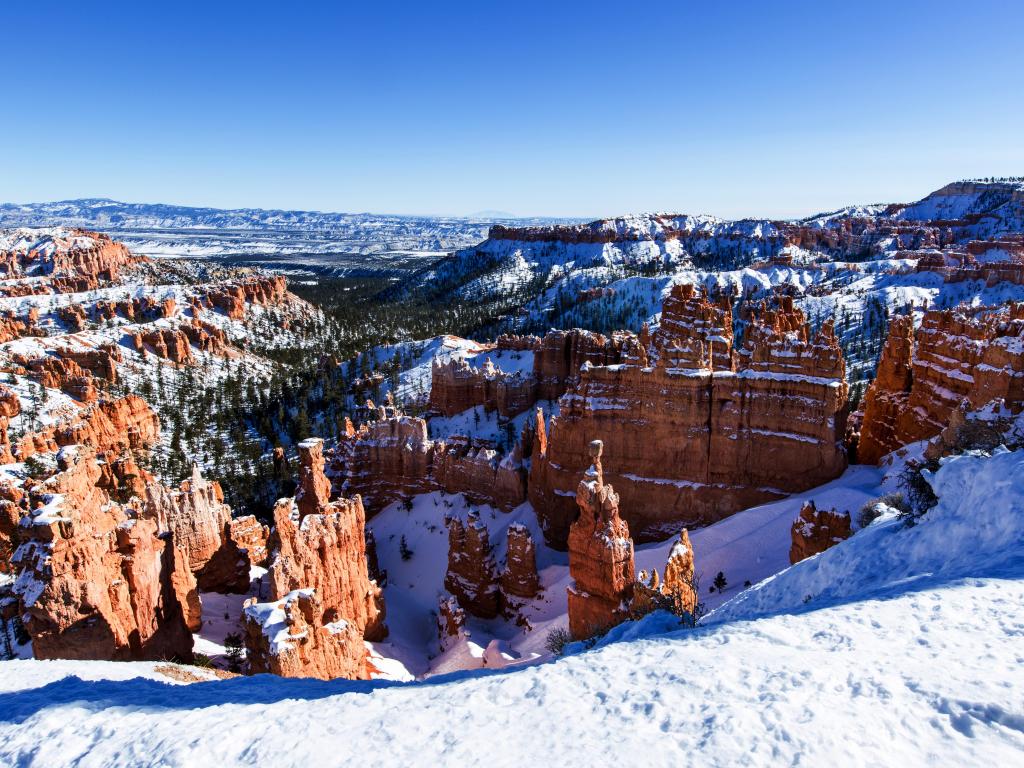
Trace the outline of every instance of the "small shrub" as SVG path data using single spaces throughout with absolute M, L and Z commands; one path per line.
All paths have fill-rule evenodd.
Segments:
M 407 561 L 411 559 L 414 553 L 408 546 L 405 536 L 401 536 L 399 548 L 400 554 L 403 561 Z
M 227 652 L 228 666 L 228 670 L 239 674 L 242 670 L 242 663 L 244 657 L 242 639 L 241 635 L 236 633 L 232 633 L 225 636 L 225 647 Z
M 862 529 L 867 527 L 882 514 L 882 505 L 894 508 L 899 511 L 901 516 L 910 514 L 911 509 L 901 493 L 890 493 L 866 503 L 859 512 L 857 519 L 858 527 Z
M 200 653 L 193 653 L 193 665 L 202 668 L 210 668 L 213 666 L 212 659 L 207 655 Z
M 546 636 L 544 646 L 546 650 L 556 656 L 561 656 L 566 645 L 572 642 L 572 637 L 568 629 L 559 627 L 551 630 Z
M 920 465 L 914 464 L 908 464 L 900 475 L 899 483 L 907 503 L 907 509 L 900 511 L 900 518 L 909 526 L 915 525 L 926 513 L 938 503 L 938 498 L 924 475 L 924 470 L 935 471 L 938 467 L 938 462 L 934 460 Z

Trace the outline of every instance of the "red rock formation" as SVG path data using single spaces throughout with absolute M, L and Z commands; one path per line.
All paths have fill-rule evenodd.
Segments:
M 63 446 L 78 444 L 90 446 L 100 453 L 120 454 L 127 450 L 135 451 L 149 448 L 159 437 L 159 419 L 143 399 L 134 394 L 121 398 L 95 403 L 81 410 L 69 421 L 53 425 L 37 432 L 27 434 L 19 441 L 14 452 L 21 462 L 38 452 L 52 452 Z
M 440 597 L 437 622 L 439 647 L 442 652 L 447 650 L 456 645 L 458 641 L 469 637 L 469 633 L 465 627 L 465 613 L 454 596 L 447 595 Z
M 57 312 L 59 318 L 74 332 L 81 331 L 86 327 L 87 317 L 85 310 L 80 304 L 73 303 L 59 308 Z
M 54 658 L 127 660 L 134 659 L 177 659 L 192 661 L 192 644 L 187 615 L 195 586 L 182 553 L 175 545 L 171 536 L 158 537 L 155 521 L 133 519 L 97 485 L 102 473 L 91 450 L 67 447 L 58 454 L 59 472 L 32 492 L 34 508 L 14 560 L 19 573 L 15 588 L 25 608 L 25 626 L 32 638 L 34 656 L 41 659 Z
M 535 543 L 526 526 L 516 523 L 507 528 L 507 545 L 506 566 L 501 575 L 500 583 L 502 593 L 506 598 L 510 596 L 528 599 L 535 598 L 540 591 L 540 585 L 536 562 Z
M 866 393 L 857 459 L 864 463 L 876 463 L 888 453 L 906 444 L 935 436 L 945 428 L 955 411 L 965 399 L 973 410 L 999 398 L 1015 414 L 1024 408 L 1024 304 L 1012 303 L 996 309 L 984 308 L 927 311 L 915 335 L 909 318 L 894 318 L 879 365 L 878 375 Z
M 21 488 L 8 481 L 0 481 L 0 573 L 13 573 L 12 557 L 20 542 L 19 523 L 22 517 L 27 511 L 27 505 L 24 493 Z
M 318 463 L 319 442 L 308 441 L 303 456 L 304 468 L 309 469 L 303 482 L 307 511 L 303 513 L 291 499 L 281 500 L 275 510 L 275 545 L 268 573 L 269 603 L 247 603 L 245 619 L 251 672 L 268 671 L 289 676 L 368 678 L 370 669 L 363 639 L 380 640 L 386 635 L 383 599 L 380 588 L 369 579 L 364 535 L 365 515 L 360 497 L 340 499 L 311 510 L 310 503 L 324 486 L 322 463 Z
M 227 316 L 233 319 L 244 319 L 246 302 L 268 306 L 278 304 L 284 299 L 287 291 L 287 282 L 284 276 L 258 276 L 237 283 L 227 285 L 209 292 L 206 297 L 210 304 L 223 310 Z
M 847 512 L 840 513 L 834 510 L 818 510 L 813 501 L 808 501 L 802 506 L 799 516 L 793 523 L 791 531 L 792 544 L 789 555 L 790 563 L 793 564 L 819 553 L 850 537 L 851 533 L 851 517 Z
M 431 474 L 432 453 L 434 445 L 428 438 L 426 423 L 421 419 L 397 416 L 361 425 L 358 431 L 341 440 L 332 460 L 332 469 L 341 493 L 348 495 L 361 495 L 371 515 L 393 502 L 435 489 Z
M 137 350 L 144 351 L 147 344 L 157 356 L 179 364 L 194 363 L 195 359 L 191 349 L 189 337 L 185 330 L 179 329 L 160 328 L 147 331 L 139 331 L 133 335 L 133 344 Z
M 68 238 L 54 238 L 55 247 L 48 252 L 41 252 L 39 259 L 45 273 L 55 277 L 82 277 L 110 281 L 116 279 L 120 270 L 138 261 L 123 244 L 115 241 L 103 234 L 84 230 L 72 230 Z
M 678 615 L 685 613 L 693 614 L 698 603 L 699 597 L 696 591 L 697 585 L 694 576 L 694 553 L 686 528 L 680 532 L 679 540 L 674 544 L 666 563 L 664 581 L 659 578 L 657 569 L 653 569 L 650 575 L 642 571 L 634 585 L 634 591 L 630 606 L 630 612 L 633 617 L 638 618 L 654 610 L 661 609 L 669 610 Z
M 784 296 L 777 311 L 764 308 L 750 317 L 742 346 L 734 348 L 731 315 L 726 303 L 714 303 L 688 286 L 675 286 L 665 303 L 661 327 L 647 346 L 639 339 L 623 340 L 618 365 L 582 365 L 578 381 L 560 401 L 560 412 L 547 431 L 539 424 L 531 457 L 529 495 L 550 545 L 563 549 L 576 512 L 570 496 L 573 480 L 588 465 L 587 444 L 598 435 L 606 442 L 606 472 L 622 496 L 624 513 L 637 541 L 660 539 L 686 525 L 711 523 L 743 508 L 826 482 L 842 473 L 847 463 L 843 443 L 848 388 L 839 344 L 829 323 L 812 339 L 802 313 Z
M 403 416 L 388 416 L 377 421 L 367 423 L 343 437 L 330 462 L 337 490 L 344 495 L 360 494 L 365 500 L 366 509 L 372 516 L 390 503 L 438 489 L 450 493 L 463 493 L 475 503 L 487 503 L 508 511 L 526 500 L 526 475 L 520 454 L 516 450 L 503 457 L 488 443 L 455 436 L 446 441 L 432 441 L 428 438 L 426 422 L 422 419 Z
M 580 509 L 579 516 L 570 528 L 568 543 L 570 574 L 574 582 L 568 589 L 569 629 L 574 639 L 583 639 L 605 631 L 628 618 L 628 606 L 632 596 L 634 581 L 634 563 L 633 544 L 627 523 L 619 517 L 618 498 L 611 485 L 604 484 L 601 462 L 602 441 L 593 441 L 588 448 L 593 464 L 579 484 L 576 500 Z
M 14 391 L 5 385 L 0 384 L 0 463 L 5 464 L 14 462 L 8 431 L 10 420 L 21 412 L 20 401 Z
M 14 360 L 27 368 L 30 372 L 38 377 L 41 385 L 45 387 L 60 389 L 81 402 L 88 403 L 96 401 L 99 396 L 92 375 L 86 371 L 73 359 L 64 357 L 59 353 L 28 359 L 18 355 L 14 355 Z
M 219 483 L 205 480 L 198 466 L 194 464 L 191 478 L 183 482 L 176 491 L 161 484 L 149 483 L 145 488 L 145 516 L 156 521 L 159 532 L 170 531 L 176 543 L 186 554 L 189 567 L 202 591 L 228 593 L 247 593 L 249 586 L 250 561 L 246 551 L 239 548 L 230 535 L 231 521 L 231 508 L 223 502 L 223 495 Z
M 504 457 L 489 445 L 458 436 L 454 436 L 447 441 L 432 443 L 430 462 L 431 478 L 436 486 L 449 493 L 463 493 L 471 502 L 491 504 L 507 512 L 526 501 L 526 474 L 517 448 Z
M 360 633 L 355 625 L 343 620 L 324 621 L 322 617 L 331 612 L 312 588 L 291 592 L 279 599 L 268 603 L 247 604 L 245 616 L 245 641 L 247 649 L 248 669 L 250 674 L 270 673 L 285 677 L 297 677 L 369 679 L 373 670 Z
M 498 587 L 496 567 L 491 551 L 488 532 L 477 511 L 473 509 L 468 515 L 465 523 L 457 517 L 449 517 L 445 520 L 449 533 L 448 566 L 444 582 L 445 589 L 455 596 L 462 608 L 472 614 L 484 618 L 495 618 L 501 609 L 501 597 Z
M 308 439 L 298 444 L 299 462 L 299 485 L 296 492 L 295 501 L 301 518 L 311 514 L 317 514 L 327 507 L 330 499 L 331 485 L 324 473 L 323 441 L 319 439 Z
M 251 515 L 232 518 L 230 522 L 229 533 L 230 538 L 238 548 L 243 549 L 247 552 L 248 558 L 253 565 L 262 566 L 266 564 L 269 554 L 267 547 L 270 534 L 269 527 L 260 523 L 256 517 Z

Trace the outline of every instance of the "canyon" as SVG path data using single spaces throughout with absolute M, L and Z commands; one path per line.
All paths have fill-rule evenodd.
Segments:
M 545 635 L 565 627 L 572 639 L 589 642 L 621 624 L 664 613 L 688 627 L 739 584 L 699 584 L 708 568 L 746 572 L 703 536 L 736 516 L 788 504 L 778 562 L 801 563 L 863 533 L 850 505 L 831 501 L 828 492 L 853 463 L 898 462 L 903 447 L 929 440 L 924 457 L 953 455 L 982 420 L 1009 440 L 1024 403 L 1023 302 L 990 298 L 1016 294 L 1024 252 L 1012 228 L 1014 197 L 997 189 L 1002 213 L 972 218 L 970 202 L 955 217 L 922 221 L 920 204 L 764 227 L 758 233 L 694 216 L 540 228 L 497 226 L 476 252 L 557 244 L 558 257 L 595 249 L 645 261 L 668 254 L 663 276 L 647 270 L 605 281 L 598 266 L 568 292 L 556 286 L 548 296 L 568 313 L 631 305 L 628 328 L 507 328 L 479 341 L 453 337 L 381 345 L 354 361 L 336 360 L 318 336 L 303 341 L 313 394 L 297 406 L 282 394 L 297 378 L 272 381 L 277 356 L 324 320 L 277 275 L 141 257 L 108 236 L 81 230 L 16 230 L 0 238 L 7 279 L 0 280 L 0 449 L 6 462 L 0 488 L 0 587 L 6 620 L 23 623 L 35 658 L 152 659 L 230 663 L 228 635 L 240 638 L 242 671 L 292 677 L 377 679 L 530 663 L 545 656 Z M 239 505 L 238 485 L 219 482 L 209 443 L 172 417 L 183 387 L 196 378 L 210 378 L 209 407 L 222 407 L 217 382 L 282 420 L 340 387 L 343 409 L 318 414 L 261 449 L 251 473 L 276 500 L 266 511 Z M 874 351 L 851 339 L 870 310 L 880 331 Z M 740 269 L 693 269 L 732 253 Z M 218 427 L 235 441 L 251 440 L 246 428 Z M 950 200 L 981 194 L 966 186 L 946 190 Z M 865 242 L 875 258 L 845 262 Z M 234 384 L 239 368 L 265 377 Z M 439 262 L 435 275 L 454 268 L 458 256 Z

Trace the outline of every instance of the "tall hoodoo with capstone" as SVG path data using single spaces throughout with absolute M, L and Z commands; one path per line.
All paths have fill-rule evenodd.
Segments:
M 604 484 L 601 460 L 603 445 L 599 439 L 590 443 L 588 452 L 593 463 L 578 486 L 576 498 L 580 511 L 569 532 L 569 568 L 573 582 L 568 588 L 569 630 L 575 639 L 582 639 L 604 631 L 628 618 L 628 607 L 632 594 L 634 579 L 634 551 L 628 525 L 619 515 L 619 499 L 611 485 Z

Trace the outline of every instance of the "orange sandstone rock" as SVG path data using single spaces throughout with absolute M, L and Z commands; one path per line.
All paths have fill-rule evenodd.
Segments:
M 791 531 L 792 544 L 789 555 L 790 563 L 793 564 L 819 553 L 848 538 L 851 534 L 851 521 L 848 513 L 840 513 L 834 510 L 818 510 L 813 501 L 808 501 L 802 506 L 799 516 L 793 523 Z
M 619 498 L 611 486 L 604 483 L 601 461 L 602 441 L 593 441 L 588 448 L 593 463 L 578 486 L 576 499 L 580 509 L 579 516 L 570 528 L 568 541 L 570 574 L 574 582 L 568 589 L 569 628 L 574 639 L 583 639 L 605 631 L 626 619 L 634 585 L 634 553 L 628 525 L 619 515 Z

